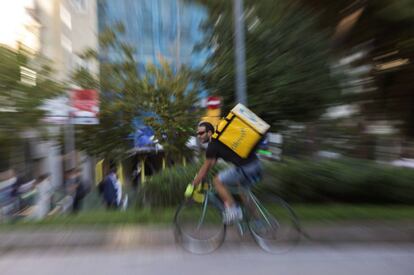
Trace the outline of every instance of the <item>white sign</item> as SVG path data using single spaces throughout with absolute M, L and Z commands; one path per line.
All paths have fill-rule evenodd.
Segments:
M 55 98 L 46 100 L 41 108 L 42 110 L 46 111 L 46 114 L 44 119 L 42 120 L 48 123 L 55 124 L 67 124 L 69 120 L 69 113 L 70 109 L 69 105 L 69 101 L 67 97 L 62 96 Z

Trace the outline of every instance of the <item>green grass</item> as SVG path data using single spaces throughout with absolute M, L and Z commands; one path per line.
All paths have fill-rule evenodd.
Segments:
M 367 205 L 352 205 L 335 204 L 331 205 L 295 205 L 294 209 L 301 220 L 306 221 L 356 221 L 379 220 L 409 220 L 414 221 L 414 206 L 392 205 L 387 206 Z
M 125 212 L 101 210 L 94 210 L 86 211 L 77 215 L 58 216 L 37 222 L 21 221 L 5 223 L 0 225 L 0 230 L 22 229 L 27 228 L 29 229 L 42 227 L 61 228 L 97 227 L 102 228 L 111 227 L 119 225 L 153 225 L 166 226 L 171 225 L 175 211 L 173 207 L 163 209 L 153 209 L 129 210 Z M 387 206 L 363 205 L 344 205 L 340 204 L 328 205 L 307 205 L 301 204 L 292 206 L 300 220 L 306 223 L 311 222 L 342 221 L 414 221 L 414 206 L 401 206 L 397 205 Z

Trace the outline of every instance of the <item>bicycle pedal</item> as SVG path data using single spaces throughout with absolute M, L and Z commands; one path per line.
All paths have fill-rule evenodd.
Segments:
M 237 230 L 241 238 L 242 237 L 243 237 L 245 233 L 245 231 L 244 226 L 240 223 L 235 224 L 237 225 Z

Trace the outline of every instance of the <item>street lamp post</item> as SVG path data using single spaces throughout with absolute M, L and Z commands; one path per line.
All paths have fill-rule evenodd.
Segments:
M 243 5 L 243 0 L 233 0 L 234 22 L 234 28 L 235 34 L 234 38 L 235 52 L 235 60 L 236 80 L 235 84 L 236 92 L 236 96 L 237 102 L 247 105 L 247 97 L 246 92 L 247 88 L 246 79 L 245 56 L 245 37 L 244 28 Z

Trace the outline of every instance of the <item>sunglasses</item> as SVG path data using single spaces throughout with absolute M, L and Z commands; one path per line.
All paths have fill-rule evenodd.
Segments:
M 201 132 L 197 132 L 197 135 L 200 136 L 205 134 L 206 132 L 207 131 L 203 131 Z

